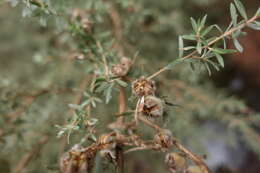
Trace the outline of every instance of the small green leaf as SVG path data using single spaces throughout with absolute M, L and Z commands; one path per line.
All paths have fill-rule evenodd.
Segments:
M 179 57 L 180 59 L 183 55 L 184 51 L 183 46 L 184 48 L 184 44 L 183 41 L 182 36 L 179 36 Z
M 186 46 L 188 47 L 184 47 L 183 50 L 187 51 L 188 50 L 195 49 L 195 47 L 193 46 Z
M 217 48 L 213 48 L 213 51 L 219 54 L 226 54 L 235 53 L 238 51 L 231 49 L 227 49 Z
M 233 25 L 234 26 L 238 25 L 237 24 L 237 17 L 238 17 L 236 9 L 233 3 L 231 3 L 230 7 L 230 11 Z
M 239 42 L 235 37 L 233 40 L 234 45 L 238 51 L 242 53 L 243 52 L 243 48 Z
M 202 48 L 201 42 L 199 41 L 198 40 L 197 47 L 196 48 L 198 53 L 201 54 Z
M 195 32 L 196 34 L 198 30 L 198 26 L 195 20 L 191 17 L 190 19 L 191 21 L 192 27 Z
M 75 104 L 68 104 L 69 107 L 73 109 L 78 110 L 82 109 L 83 108 L 79 105 Z
M 199 29 L 200 31 L 203 27 L 204 28 L 206 22 L 207 16 L 206 14 L 202 19 L 200 24 Z
M 260 9 L 259 7 L 255 15 L 256 16 L 260 16 Z
M 224 67 L 224 60 L 222 56 L 220 55 L 221 54 L 215 53 L 215 55 L 219 64 L 223 67 Z
M 204 65 L 208 72 L 209 76 L 211 76 L 211 71 L 209 65 L 206 63 L 204 63 Z
M 255 23 L 252 23 L 248 24 L 248 28 L 249 27 L 252 29 L 256 30 L 260 30 L 260 24 L 259 26 Z
M 207 58 L 207 62 L 210 63 L 217 71 L 221 70 L 219 68 L 219 65 L 216 63 L 208 59 Z
M 240 14 L 243 18 L 247 20 L 248 18 L 246 12 L 246 11 L 243 4 L 238 0 L 234 0 L 236 6 Z
M 207 27 L 201 34 L 202 38 L 203 37 L 209 33 L 214 27 L 212 24 L 211 26 Z
M 110 99 L 111 101 L 112 96 L 112 92 L 114 84 L 115 83 L 111 83 L 109 86 L 104 92 L 106 100 L 105 102 L 107 103 L 105 104 L 109 103 Z
M 196 40 L 196 36 L 191 34 L 189 35 L 183 35 L 182 38 L 188 40 Z
M 125 82 L 119 79 L 116 79 L 116 81 L 119 85 L 123 87 L 127 87 L 128 84 Z

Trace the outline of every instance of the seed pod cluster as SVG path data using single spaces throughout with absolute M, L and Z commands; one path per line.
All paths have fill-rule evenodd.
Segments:
M 162 116 L 164 111 L 163 107 L 163 103 L 162 100 L 154 96 L 150 95 L 148 96 L 146 96 L 143 103 L 141 103 L 140 108 L 141 108 L 140 112 L 144 113 L 143 114 L 148 116 L 152 118 L 157 118 Z
M 147 79 L 146 78 L 142 76 L 143 77 L 141 77 L 133 82 L 132 85 L 132 90 L 135 95 L 141 97 L 151 95 L 155 95 L 155 91 L 156 89 L 154 81 Z
M 169 149 L 173 144 L 173 140 L 171 131 L 167 130 L 168 129 L 164 129 L 159 132 L 160 133 L 155 134 L 154 139 L 155 144 L 160 145 L 161 148 L 164 149 Z
M 127 75 L 127 74 L 129 71 L 132 64 L 132 62 L 129 58 L 123 57 L 122 57 L 119 64 L 114 65 L 111 70 L 111 73 L 116 77 L 121 77 Z
M 185 170 L 186 166 L 186 160 L 182 155 L 178 153 L 172 152 L 173 153 L 168 153 L 165 158 L 165 163 L 168 169 L 171 173 L 176 173 L 174 172 Z
M 75 145 L 70 151 L 64 154 L 63 155 L 60 160 L 60 167 L 61 173 L 83 173 L 91 171 L 91 168 L 92 170 L 94 164 L 94 160 L 96 152 L 93 152 L 85 153 L 82 147 L 78 145 Z

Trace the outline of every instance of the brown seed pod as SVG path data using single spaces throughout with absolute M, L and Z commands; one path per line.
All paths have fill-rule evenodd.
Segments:
M 78 145 L 75 145 L 70 151 L 62 155 L 62 156 L 60 160 L 60 167 L 61 173 L 83 173 L 88 172 L 92 169 L 94 164 L 93 164 L 96 152 L 86 153 L 84 152 L 83 148 Z
M 123 57 L 122 57 L 119 64 L 114 65 L 112 68 L 111 73 L 116 77 L 121 77 L 127 75 L 128 71 L 129 71 L 132 64 L 132 62 L 129 58 Z
M 132 85 L 132 90 L 134 94 L 140 97 L 144 96 L 153 95 L 155 94 L 155 91 L 156 89 L 154 81 L 146 79 L 146 78 L 142 76 L 143 77 L 141 77 L 133 82 Z
M 168 153 L 165 158 L 165 162 L 170 172 L 175 173 L 176 171 L 180 171 L 185 169 L 186 167 L 186 160 L 182 155 L 178 153 L 172 152 L 173 153 Z
M 200 167 L 196 166 L 191 166 L 184 172 L 187 173 L 203 173 L 203 172 Z
M 155 134 L 154 138 L 154 142 L 162 147 L 162 149 L 169 149 L 173 144 L 172 134 L 171 131 L 167 130 L 168 129 L 164 129 L 159 132 L 160 133 Z
M 93 24 L 91 20 L 88 18 L 86 17 L 81 20 L 82 28 L 84 29 L 85 33 L 91 33 L 93 28 Z
M 141 103 L 140 108 L 141 110 L 139 111 L 143 113 L 143 114 L 153 118 L 157 118 L 162 116 L 163 114 L 163 104 L 162 100 L 154 96 L 149 95 L 144 98 L 144 101 L 145 102 Z

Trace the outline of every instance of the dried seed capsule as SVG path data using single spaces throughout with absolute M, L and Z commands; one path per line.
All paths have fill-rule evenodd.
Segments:
M 144 103 L 143 102 L 141 106 L 140 104 L 141 110 L 141 112 L 144 114 L 153 118 L 161 117 L 163 114 L 163 104 L 162 100 L 154 96 L 147 96 L 146 98 L 145 96 Z
M 141 77 L 133 82 L 132 85 L 132 90 L 134 94 L 140 97 L 144 96 L 153 95 L 155 94 L 156 87 L 155 86 L 154 81 L 146 79 L 146 78 L 142 76 L 143 77 Z
M 162 149 L 169 149 L 173 144 L 172 134 L 169 130 L 165 129 L 164 129 L 159 132 L 160 133 L 155 134 L 154 138 L 154 142 L 162 147 Z
M 82 27 L 86 33 L 91 33 L 93 28 L 93 23 L 89 20 L 90 19 L 86 17 L 82 19 L 81 24 L 82 22 Z
M 185 169 L 186 165 L 186 161 L 185 159 L 181 154 L 173 152 L 174 153 L 168 153 L 165 158 L 165 162 L 170 172 L 175 173 L 177 171 L 181 171 Z
M 92 168 L 94 164 L 93 163 L 95 156 L 96 152 L 85 153 L 82 147 L 78 145 L 75 145 L 70 151 L 64 154 L 63 155 L 60 160 L 60 169 L 62 173 L 82 173 L 89 172 Z
M 120 64 L 117 64 L 113 66 L 111 71 L 114 76 L 117 77 L 121 77 L 127 75 L 128 72 L 132 64 L 132 62 L 129 58 L 123 57 L 122 57 L 120 61 Z

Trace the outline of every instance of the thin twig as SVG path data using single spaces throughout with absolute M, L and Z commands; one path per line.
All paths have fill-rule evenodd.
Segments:
M 200 167 L 203 172 L 204 173 L 211 173 L 211 172 L 208 167 L 202 159 L 198 156 L 190 151 L 190 150 L 186 148 L 176 140 L 173 140 L 173 143 L 177 149 L 178 148 L 181 151 L 185 153 L 196 165 Z

